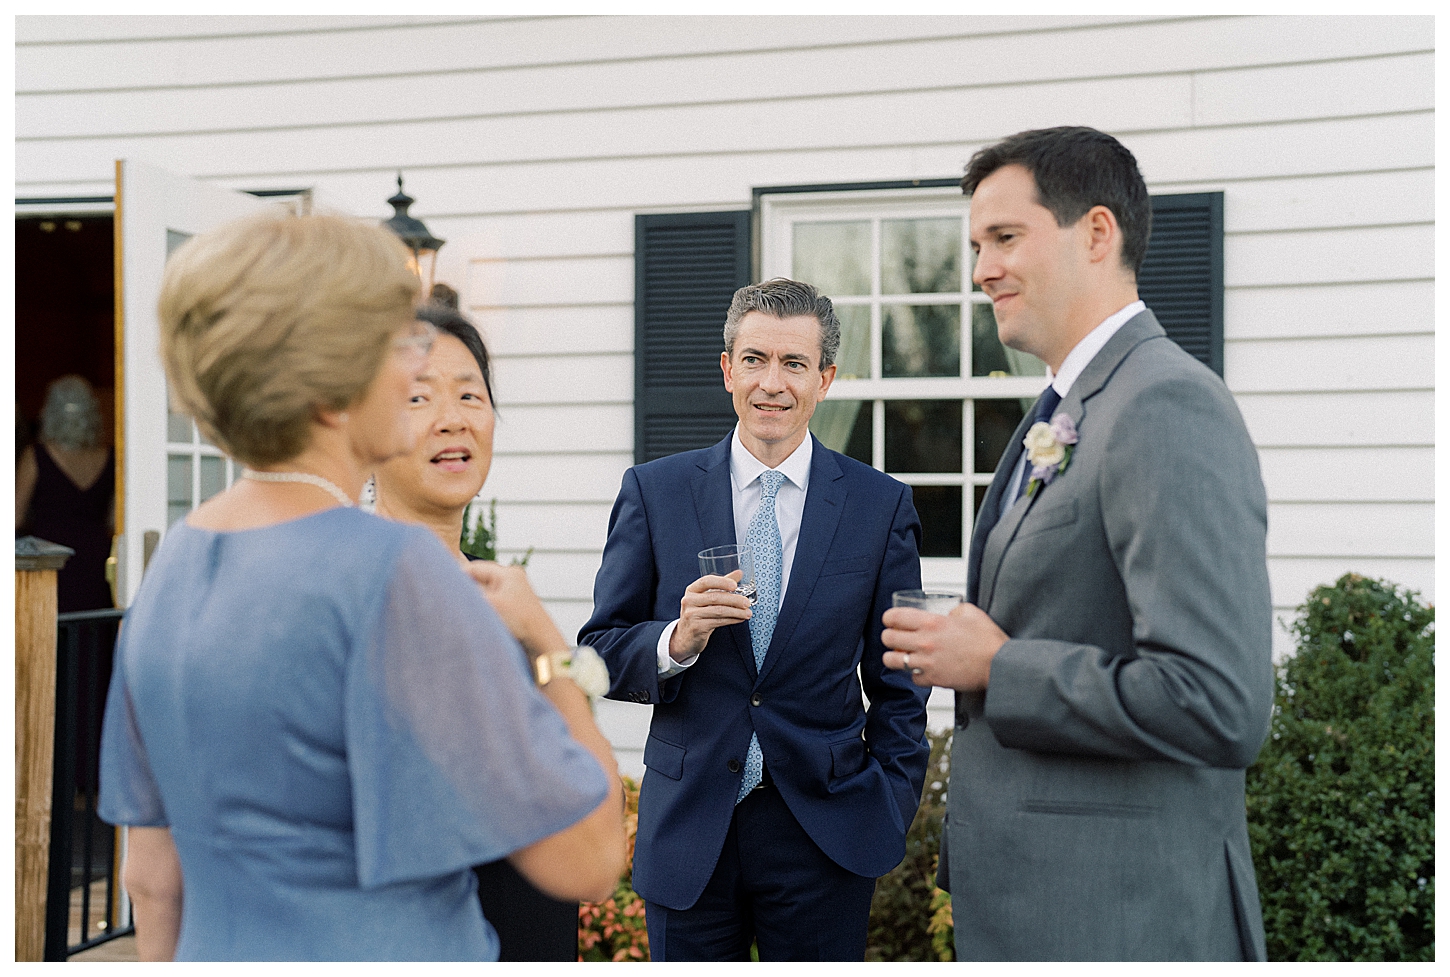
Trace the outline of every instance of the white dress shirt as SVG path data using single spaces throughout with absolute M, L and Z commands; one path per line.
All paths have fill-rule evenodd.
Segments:
M 813 450 L 813 440 L 808 432 L 802 444 L 775 469 L 785 477 L 777 491 L 775 509 L 782 545 L 782 576 L 780 594 L 782 602 L 787 588 L 799 537 L 809 479 Z M 749 526 L 760 506 L 763 490 L 759 476 L 769 468 L 745 448 L 740 439 L 738 423 L 731 440 L 730 469 L 734 521 L 737 543 L 745 544 Z M 657 645 L 658 671 L 663 676 L 675 675 L 696 662 L 698 655 L 677 664 L 669 655 L 669 642 L 680 619 L 676 619 L 666 626 Z
M 1084 369 L 1119 329 L 1135 316 L 1146 309 L 1145 302 L 1137 300 L 1107 318 L 1079 341 L 1064 359 L 1060 369 L 1052 378 L 1051 385 L 1060 397 L 1064 398 Z M 1027 451 L 1022 451 L 1016 470 L 1002 498 L 1016 500 L 1023 479 L 1026 475 L 1028 460 Z M 1010 505 L 1002 505 L 999 517 L 1004 516 Z

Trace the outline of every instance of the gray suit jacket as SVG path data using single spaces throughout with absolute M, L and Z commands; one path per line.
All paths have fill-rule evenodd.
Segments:
M 1065 472 L 1030 497 L 1018 498 L 998 524 L 1002 490 L 1020 456 L 1026 420 L 1003 457 L 980 513 L 969 562 L 968 596 L 1011 636 L 994 660 L 986 694 L 959 694 L 949 799 L 949 869 L 958 959 L 1180 960 L 1265 958 L 1262 920 L 1246 825 L 1243 777 L 1267 734 L 1272 701 L 1271 608 L 1266 565 L 1266 501 L 1255 449 L 1224 382 L 1168 339 L 1151 312 L 1144 311 L 1122 327 L 1084 370 L 1058 408 L 1077 424 L 1080 439 Z

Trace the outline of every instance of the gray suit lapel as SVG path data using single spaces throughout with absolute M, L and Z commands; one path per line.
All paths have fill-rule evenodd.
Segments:
M 789 583 L 759 678 L 763 679 L 775 667 L 800 620 L 813 592 L 844 509 L 846 494 L 843 471 L 828 450 L 814 441 L 810 478 Z
M 1166 335 L 1151 311 L 1144 310 L 1122 326 L 1093 358 L 1074 382 L 1055 413 L 1065 413 L 1079 426 L 1083 423 L 1086 402 L 1104 387 L 1131 350 L 1144 341 Z M 990 605 L 997 572 L 1004 556 L 1022 522 L 1038 499 L 1052 487 L 1048 486 L 1031 497 L 1016 500 L 1004 518 L 994 526 L 988 522 L 983 541 L 975 604 L 985 609 Z M 1009 479 L 1023 449 L 1021 441 L 1032 421 L 1028 416 L 1019 427 L 998 468 L 998 477 Z
M 699 462 L 691 486 L 703 548 L 733 544 L 736 540 L 734 522 L 732 489 L 729 463 L 731 439 L 727 437 Z M 724 628 L 751 675 L 755 673 L 754 656 L 749 637 L 748 625 L 740 624 Z

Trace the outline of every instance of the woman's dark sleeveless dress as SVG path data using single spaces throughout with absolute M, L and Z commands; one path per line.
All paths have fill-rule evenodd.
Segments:
M 505 859 L 475 867 L 479 899 L 484 916 L 495 929 L 501 945 L 500 962 L 576 961 L 578 957 L 578 903 L 557 900 L 539 891 Z
M 109 522 L 115 476 L 114 455 L 110 452 L 98 478 L 87 490 L 80 490 L 58 466 L 42 442 L 33 446 L 38 469 L 38 476 L 26 522 L 26 530 L 30 535 L 69 547 L 75 552 L 58 575 L 59 613 L 112 607 L 112 598 L 105 577 L 105 564 L 111 544 Z

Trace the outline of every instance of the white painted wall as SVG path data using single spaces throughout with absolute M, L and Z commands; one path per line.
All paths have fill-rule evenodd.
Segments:
M 1427 17 L 1055 17 L 752 18 L 18 17 L 16 23 L 16 195 L 108 194 L 114 158 L 139 158 L 231 188 L 319 187 L 355 213 L 383 217 L 400 166 L 419 215 L 444 239 L 438 276 L 458 286 L 498 357 L 498 454 L 485 496 L 497 495 L 502 546 L 535 549 L 530 575 L 567 631 L 586 620 L 609 506 L 632 456 L 633 217 L 637 212 L 746 208 L 753 186 L 955 176 L 979 146 L 1024 128 L 1071 123 L 1110 130 L 1135 152 L 1153 192 L 1225 191 L 1226 375 L 1260 449 L 1270 501 L 1270 570 L 1277 616 L 1286 617 L 1311 587 L 1354 569 L 1433 593 L 1433 21 Z M 627 768 L 637 773 L 647 709 L 610 703 L 602 712 Z

